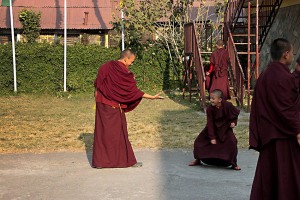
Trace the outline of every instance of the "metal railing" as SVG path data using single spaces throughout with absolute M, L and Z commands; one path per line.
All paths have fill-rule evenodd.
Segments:
M 234 20 L 238 18 L 237 14 L 242 7 L 244 2 L 245 1 L 241 1 L 233 0 L 234 1 L 229 1 L 225 12 L 224 19 L 225 17 L 224 36 L 224 40 L 227 45 L 227 49 L 229 54 L 231 65 L 230 81 L 233 88 L 234 93 L 237 99 L 236 99 L 239 106 L 243 106 L 244 104 L 244 98 L 245 86 L 244 88 L 245 80 L 245 76 L 238 56 L 238 52 L 235 44 L 231 30 L 233 28 L 233 24 Z
M 183 98 L 184 96 L 185 88 L 184 88 L 186 83 L 189 91 L 190 96 L 190 100 L 191 102 L 192 84 L 193 79 L 195 80 L 198 94 L 199 96 L 200 107 L 205 111 L 206 111 L 206 107 L 205 102 L 206 98 L 205 93 L 205 76 L 202 59 L 201 56 L 201 52 L 199 43 L 197 39 L 195 24 L 194 22 L 189 22 L 191 23 L 186 23 L 184 26 L 184 57 L 183 61 L 184 65 L 183 86 Z
M 259 31 L 259 47 L 261 48 L 263 45 L 265 41 L 272 24 L 276 16 L 281 5 L 283 0 L 262 0 L 261 4 L 259 7 Z
M 235 44 L 233 38 L 229 25 L 226 23 L 224 28 L 225 28 L 224 32 L 228 35 L 227 48 L 229 54 L 230 60 L 230 65 L 232 73 L 230 77 L 231 83 L 233 87 L 234 93 L 237 99 L 236 99 L 239 106 L 243 106 L 244 104 L 244 96 L 245 86 L 244 88 L 245 82 L 245 76 L 240 62 Z

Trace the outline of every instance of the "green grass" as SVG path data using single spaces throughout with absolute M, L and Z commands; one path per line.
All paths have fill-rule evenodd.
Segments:
M 93 108 L 95 104 L 93 94 L 79 94 L 61 98 L 45 95 L 28 95 L 6 96 L 0 97 L 0 153 L 29 152 L 34 152 L 39 153 L 43 152 L 64 151 L 83 151 L 92 149 L 95 111 Z M 183 148 L 192 149 L 194 140 L 206 124 L 206 118 L 203 112 L 199 111 L 200 107 L 195 96 L 191 103 L 183 99 L 179 92 L 166 94 L 165 100 L 150 100 L 144 99 L 138 107 L 133 111 L 127 114 L 129 138 L 132 144 L 135 149 L 150 148 L 160 149 L 163 148 Z M 248 115 L 245 114 L 241 116 L 241 122 L 235 130 L 235 133 L 239 141 L 239 147 L 245 148 L 248 147 Z

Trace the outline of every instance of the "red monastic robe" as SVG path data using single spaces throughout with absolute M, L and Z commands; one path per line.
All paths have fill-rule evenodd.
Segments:
M 210 62 L 213 67 L 213 72 L 211 80 L 210 92 L 214 90 L 215 89 L 220 89 L 223 93 L 223 98 L 224 100 L 231 99 L 229 86 L 228 75 L 229 56 L 228 51 L 223 48 L 219 48 L 221 49 L 216 49 L 212 54 L 210 58 Z
M 238 151 L 237 146 L 237 140 L 230 125 L 233 121 L 236 125 L 238 117 L 240 111 L 236 108 L 229 102 L 223 100 L 220 108 L 213 106 L 209 106 L 207 109 L 207 122 L 206 126 L 198 136 L 194 143 L 194 158 L 200 160 L 207 164 L 220 165 L 224 166 L 228 166 L 232 165 L 233 167 L 237 166 L 237 155 Z M 216 139 L 217 144 L 211 144 L 209 140 Z
M 127 126 L 125 112 L 128 112 L 134 109 L 140 102 L 144 93 L 137 88 L 133 73 L 128 70 L 124 64 L 118 61 L 109 61 L 101 66 L 98 71 L 98 75 L 94 83 L 96 90 L 96 114 L 95 121 L 94 140 L 93 151 L 92 166 L 99 168 L 114 168 L 129 167 L 133 165 L 137 162 L 128 138 Z
M 250 200 L 296 200 L 300 199 L 300 147 L 295 136 L 300 132 L 300 122 L 299 113 L 300 109 L 299 92 L 299 87 L 295 78 L 290 72 L 288 66 L 278 62 L 271 62 L 265 71 L 260 76 L 256 83 L 252 101 L 250 117 L 250 137 L 249 139 L 250 147 L 260 152 L 251 193 Z

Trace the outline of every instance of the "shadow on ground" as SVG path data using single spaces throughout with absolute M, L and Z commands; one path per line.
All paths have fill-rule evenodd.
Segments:
M 83 143 L 84 141 L 85 147 L 86 155 L 89 162 L 90 166 L 92 166 L 92 155 L 93 145 L 94 133 L 81 133 L 78 139 L 82 141 Z

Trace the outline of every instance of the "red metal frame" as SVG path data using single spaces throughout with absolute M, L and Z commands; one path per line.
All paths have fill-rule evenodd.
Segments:
M 189 97 L 191 102 L 192 86 L 192 80 L 195 79 L 196 83 L 196 85 L 199 97 L 200 107 L 205 111 L 206 111 L 206 107 L 205 102 L 206 98 L 205 93 L 205 77 L 202 60 L 201 55 L 200 46 L 197 39 L 195 24 L 196 23 L 192 22 L 184 25 L 184 57 L 183 61 L 184 65 L 183 86 L 183 99 L 184 97 L 185 89 L 185 85 L 187 85 L 189 92 Z

